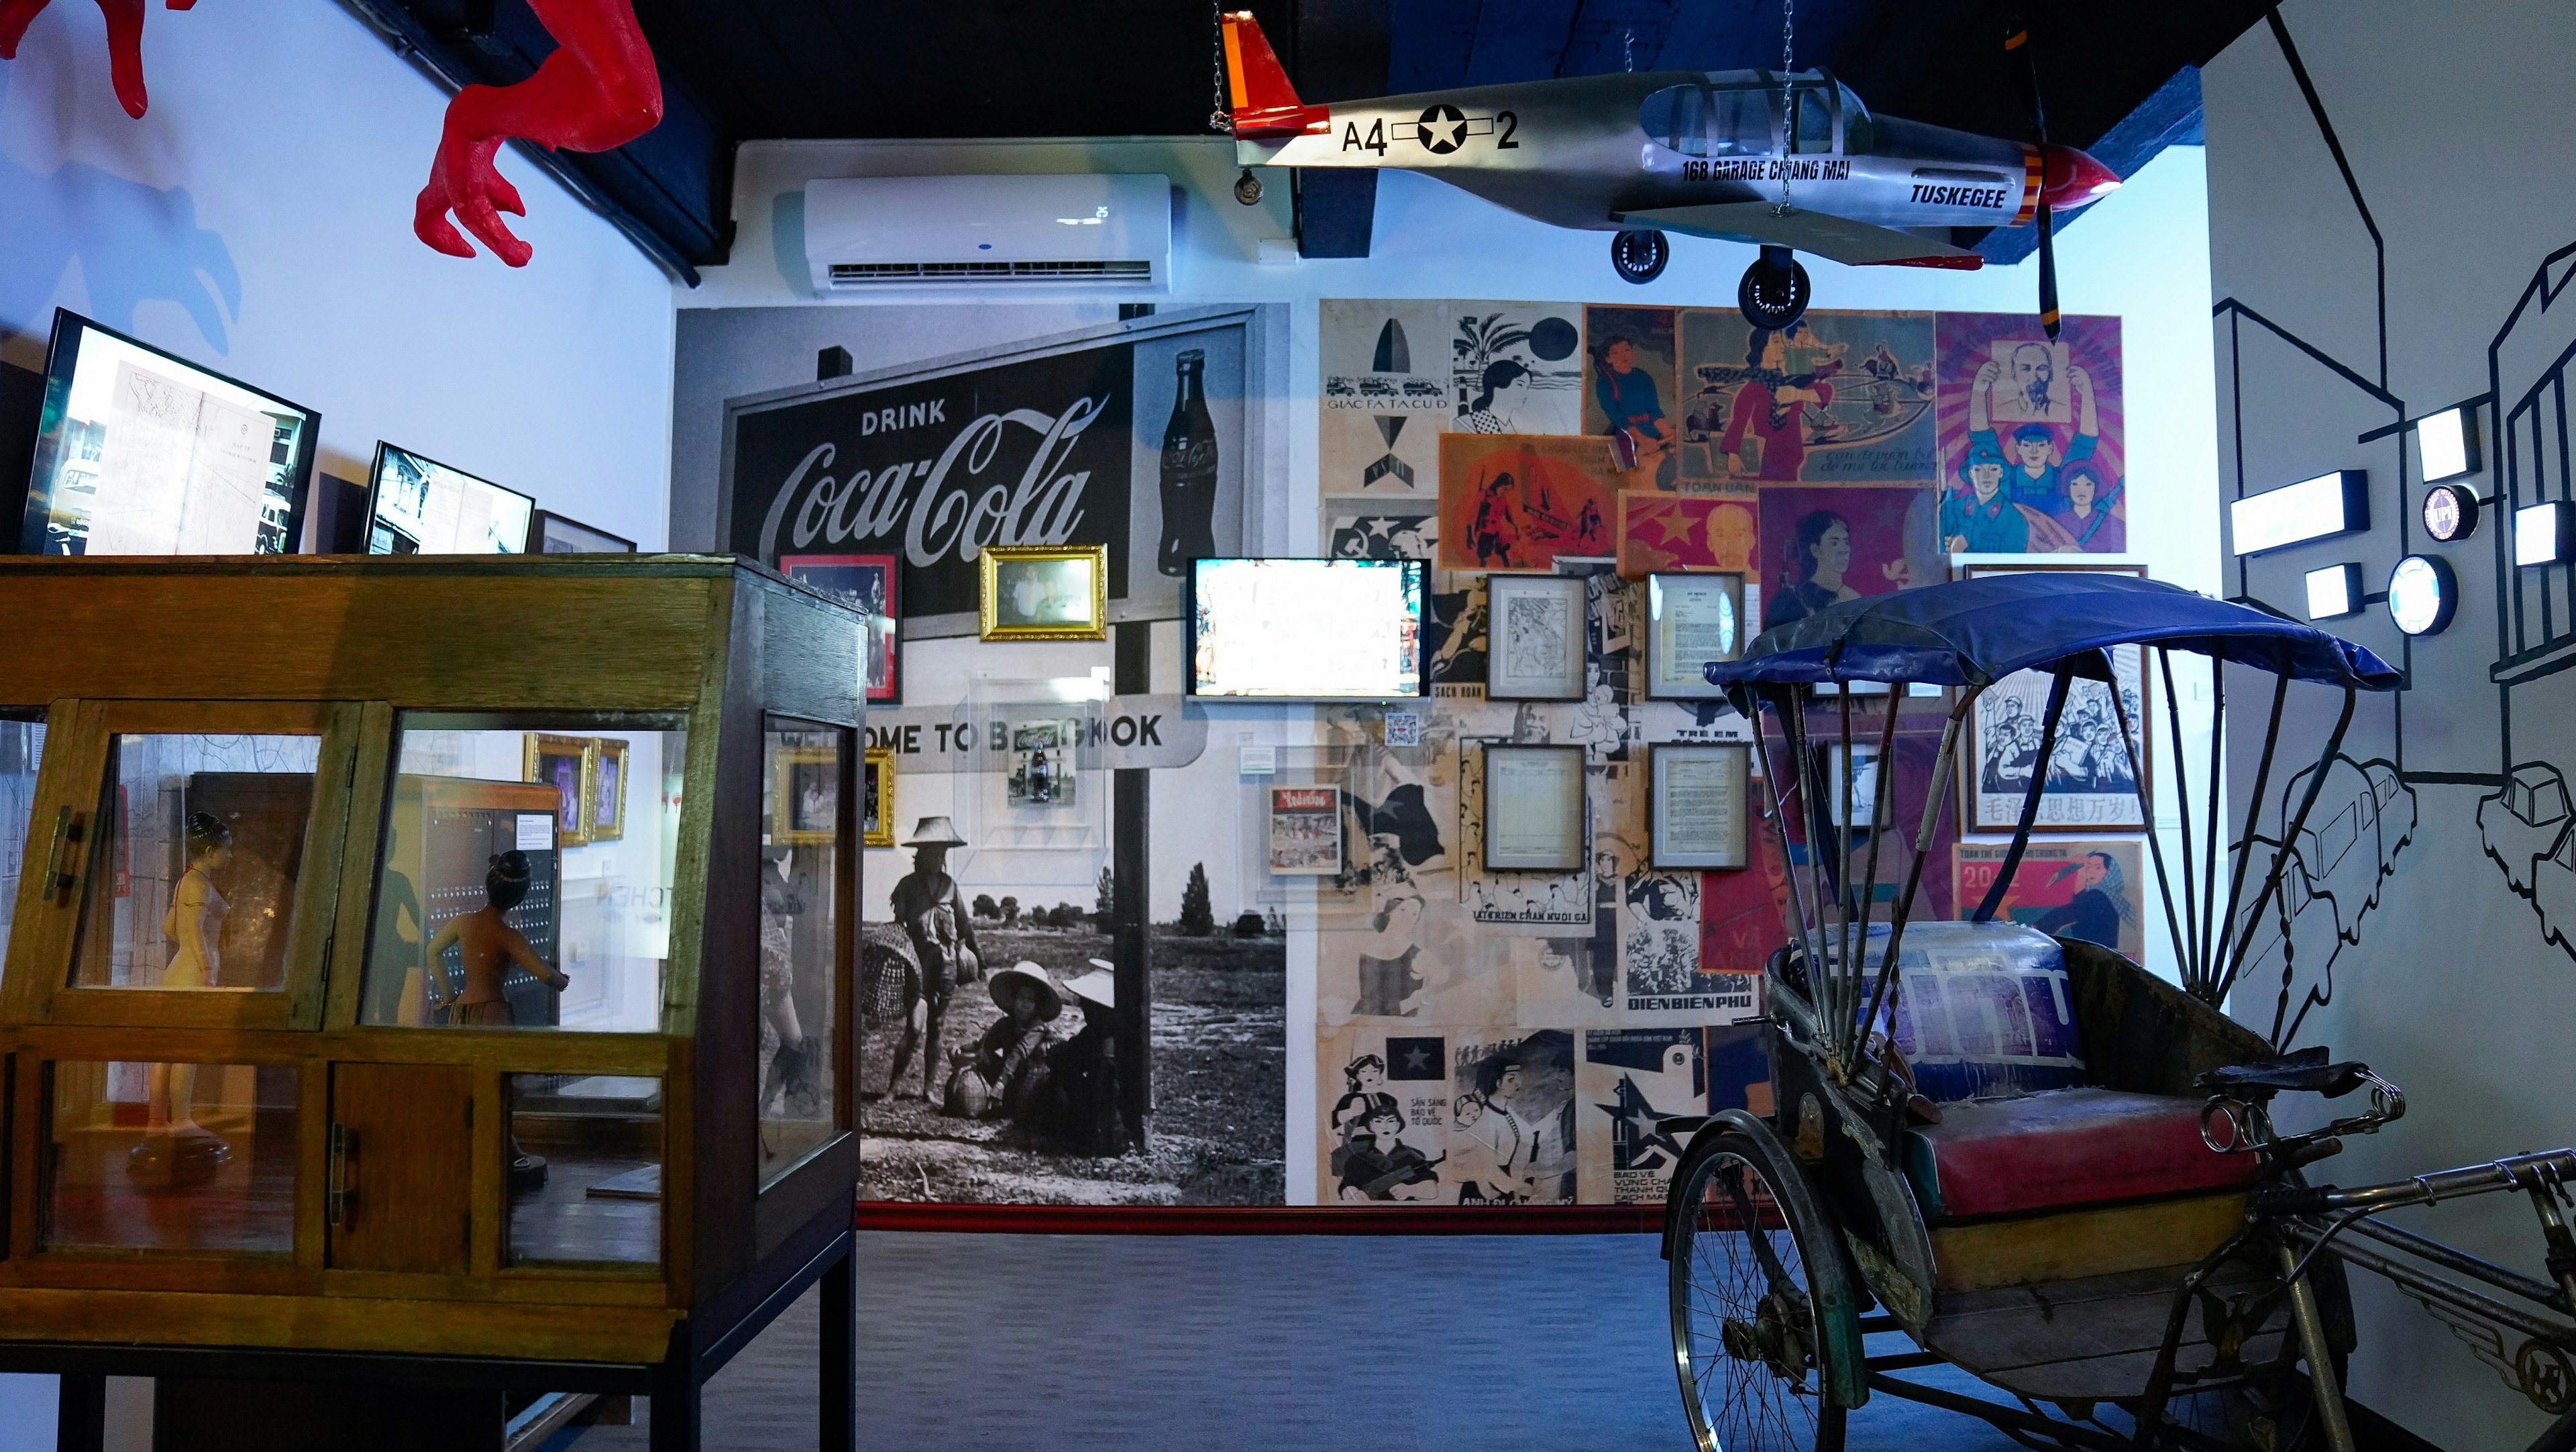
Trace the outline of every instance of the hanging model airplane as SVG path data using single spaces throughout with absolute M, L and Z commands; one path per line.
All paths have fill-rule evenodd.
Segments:
M 2117 174 L 2078 149 L 2047 144 L 2025 32 L 2015 23 L 2005 39 L 2040 142 L 2030 145 L 1872 114 L 1827 71 L 1635 72 L 1467 88 L 1325 105 L 1302 103 L 1250 12 L 1224 15 L 1222 40 L 1239 164 L 1423 172 L 1527 217 L 1563 227 L 1614 232 L 1611 261 L 1621 278 L 1641 285 L 1661 274 L 1671 254 L 1666 232 L 1756 244 L 1763 250 L 1738 287 L 1739 306 L 1755 326 L 1782 328 L 1804 312 L 1811 288 L 1793 250 L 1848 264 L 1977 268 L 1984 258 L 1948 241 L 1950 227 L 2040 225 L 2042 322 L 2052 339 L 2059 329 L 2050 213 L 2082 206 L 2119 185 Z

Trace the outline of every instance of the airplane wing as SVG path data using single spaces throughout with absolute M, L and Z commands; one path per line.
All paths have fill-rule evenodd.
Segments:
M 1774 215 L 1775 203 L 1758 200 L 1641 210 L 1616 214 L 1613 219 L 1623 224 L 1746 243 L 1782 245 L 1849 265 L 1904 263 L 1975 268 L 1984 260 L 1976 253 L 1909 232 L 1839 217 L 1827 212 L 1798 208 L 1785 217 Z

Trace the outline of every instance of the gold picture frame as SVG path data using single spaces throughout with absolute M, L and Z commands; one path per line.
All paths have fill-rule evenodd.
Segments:
M 783 747 L 772 751 L 771 843 L 775 845 L 828 845 L 838 841 L 839 801 L 842 751 L 831 747 Z M 808 789 L 818 784 L 811 770 L 818 767 L 828 771 L 829 796 L 817 797 Z
M 559 848 L 586 845 L 591 842 L 591 814 L 596 782 L 598 745 L 597 739 L 526 732 L 523 751 L 523 781 L 554 786 L 558 790 L 557 839 Z
M 886 748 L 871 748 L 864 752 L 861 824 L 863 847 L 888 848 L 896 845 L 895 814 L 895 752 Z
M 587 829 L 590 843 L 616 842 L 623 839 L 628 782 L 626 776 L 627 741 L 623 738 L 596 738 L 593 758 Z
M 1107 639 L 1106 599 L 1107 546 L 988 546 L 979 551 L 979 637 L 987 641 L 1098 641 Z M 1066 567 L 1079 565 L 1088 573 L 1088 588 Z

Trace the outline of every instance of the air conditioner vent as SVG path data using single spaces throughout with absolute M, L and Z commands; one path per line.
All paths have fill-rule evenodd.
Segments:
M 805 184 L 803 241 L 812 286 L 818 292 L 996 288 L 1034 293 L 1044 289 L 1169 291 L 1172 250 L 1173 190 L 1165 175 L 1062 174 L 819 178 Z
M 994 262 L 839 262 L 829 265 L 829 285 L 836 289 L 894 285 L 926 285 L 946 283 L 1069 282 L 1140 284 L 1152 282 L 1153 265 L 1143 259 Z

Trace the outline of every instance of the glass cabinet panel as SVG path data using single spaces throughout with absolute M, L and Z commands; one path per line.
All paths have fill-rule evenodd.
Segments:
M 51 1249 L 288 1254 L 293 1246 L 299 1071 L 292 1067 L 239 1064 L 152 1064 L 129 1062 L 61 1062 L 51 1065 L 52 1109 L 44 1242 Z
M 413 713 L 399 723 L 395 772 L 382 840 L 360 1020 L 369 1026 L 535 1028 L 638 1033 L 659 1032 L 686 745 L 685 731 L 643 728 L 447 729 L 439 718 Z
M 760 1184 L 772 1182 L 833 1136 L 838 1125 L 834 1047 L 839 1041 L 836 994 L 843 832 L 842 786 L 847 759 L 844 733 L 836 728 L 767 730 L 759 930 L 759 1075 Z
M 504 1076 L 509 1128 L 503 1148 L 510 1205 L 504 1264 L 659 1264 L 661 1256 L 662 1083 L 655 1077 L 522 1074 Z
M 34 793 L 47 728 L 38 721 L 0 719 L 0 959 L 5 959 L 21 879 L 25 873 L 44 870 L 43 856 L 50 848 L 50 822 L 42 830 L 42 841 L 34 819 Z
M 311 809 L 321 738 L 306 734 L 121 733 L 111 737 L 105 785 L 70 982 L 74 988 L 276 991 L 284 988 L 292 911 Z

